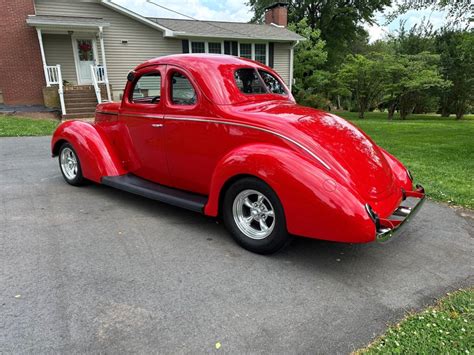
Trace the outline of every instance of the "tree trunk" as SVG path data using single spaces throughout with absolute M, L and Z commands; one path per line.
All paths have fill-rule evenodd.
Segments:
M 447 107 L 443 106 L 441 109 L 441 117 L 449 117 L 450 115 L 450 113 Z
M 363 119 L 364 119 L 364 111 L 363 110 L 359 110 L 358 118 Z
M 389 120 L 393 120 L 393 117 L 395 112 L 396 106 L 395 104 L 391 104 L 390 106 L 389 104 L 388 111 L 388 118 Z

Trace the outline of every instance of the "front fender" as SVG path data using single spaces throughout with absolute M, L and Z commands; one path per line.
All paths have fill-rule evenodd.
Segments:
M 103 176 L 113 176 L 125 174 L 126 172 L 122 167 L 119 159 L 108 139 L 106 135 L 101 128 L 93 124 L 80 121 L 68 121 L 61 124 L 54 133 L 51 144 L 52 156 L 57 156 L 61 145 L 65 142 L 70 143 L 78 155 L 81 165 L 83 176 L 88 179 L 96 182 L 100 182 Z
M 211 183 L 210 195 L 204 213 L 211 216 L 218 216 L 221 194 L 226 187 L 226 183 L 241 175 L 250 175 L 259 178 L 267 183 L 277 194 L 284 208 L 288 232 L 292 234 L 314 238 L 345 242 L 366 242 L 373 241 L 376 235 L 375 226 L 365 210 L 364 202 L 349 189 L 342 184 L 335 181 L 324 168 L 318 165 L 304 154 L 287 148 L 264 144 L 251 144 L 234 150 L 225 156 L 216 167 Z

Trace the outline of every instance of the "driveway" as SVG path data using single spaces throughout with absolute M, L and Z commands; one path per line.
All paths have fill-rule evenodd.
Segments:
M 428 201 L 401 238 L 387 244 L 348 245 L 298 238 L 288 249 L 276 255 L 266 257 L 247 252 L 234 243 L 221 224 L 212 219 L 99 185 L 77 188 L 67 185 L 60 175 L 56 160 L 49 157 L 49 137 L 29 138 L 0 138 L 0 352 L 131 352 L 194 353 L 198 352 L 281 353 L 347 353 L 367 343 L 386 328 L 386 324 L 400 319 L 406 311 L 421 308 L 446 292 L 473 283 L 473 219 L 445 206 Z M 216 341 L 223 345 L 216 351 Z

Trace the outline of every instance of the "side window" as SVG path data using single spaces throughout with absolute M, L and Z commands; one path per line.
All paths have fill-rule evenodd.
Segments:
M 269 91 L 270 92 L 276 94 L 287 95 L 286 91 L 281 83 L 276 77 L 269 73 L 265 71 L 259 69 L 259 73 L 263 80 Z
M 134 103 L 149 104 L 155 104 L 159 103 L 161 96 L 161 75 L 157 72 L 152 72 L 154 73 L 145 74 L 140 77 L 136 82 L 134 88 L 132 92 L 132 96 L 130 101 Z
M 170 94 L 170 98 L 172 103 L 178 105 L 192 105 L 196 103 L 196 93 L 191 83 L 187 77 L 182 74 L 178 72 L 173 72 L 171 76 Z
M 263 84 L 259 77 L 254 69 L 250 68 L 245 68 L 243 69 L 239 69 L 235 71 L 234 76 L 236 84 L 239 89 L 242 93 L 249 94 L 259 94 L 266 93 L 266 89 Z

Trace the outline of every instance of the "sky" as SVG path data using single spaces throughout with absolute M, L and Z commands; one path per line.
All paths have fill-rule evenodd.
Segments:
M 232 21 L 241 22 L 247 22 L 253 17 L 249 7 L 245 5 L 246 0 L 176 0 L 170 1 L 166 0 L 151 0 L 154 2 L 197 19 L 202 20 Z M 424 18 L 429 18 L 435 29 L 441 26 L 445 20 L 445 13 L 440 11 L 422 10 L 420 11 L 410 11 L 387 25 L 383 13 L 377 13 L 375 17 L 377 24 L 371 26 L 367 24 L 364 26 L 369 33 L 370 38 L 370 42 L 383 38 L 387 33 L 396 31 L 399 27 L 399 22 L 406 19 L 406 27 L 409 28 L 418 23 Z M 147 2 L 146 0 L 112 0 L 112 1 L 144 16 L 157 17 L 186 18 L 175 13 L 163 9 Z

